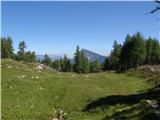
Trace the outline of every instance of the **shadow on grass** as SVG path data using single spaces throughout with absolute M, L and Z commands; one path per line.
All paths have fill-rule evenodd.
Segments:
M 107 116 L 102 119 L 103 120 L 160 120 L 160 117 L 156 115 L 152 108 L 147 103 L 141 102 L 142 103 L 131 107 L 129 109 L 121 110 L 123 111 L 118 111 L 114 113 L 110 116 Z
M 86 106 L 83 110 L 84 111 L 91 111 L 99 107 L 104 107 L 109 105 L 124 104 L 130 104 L 130 105 L 140 102 L 142 100 L 158 99 L 160 96 L 160 90 L 155 90 L 157 91 L 152 91 L 138 94 L 128 95 L 115 95 L 104 97 L 101 98 L 91 102 L 88 104 Z

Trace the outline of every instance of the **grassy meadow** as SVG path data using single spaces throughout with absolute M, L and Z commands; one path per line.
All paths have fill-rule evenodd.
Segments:
M 57 116 L 59 111 L 57 110 L 62 110 L 65 114 L 65 118 L 68 120 L 114 120 L 129 119 L 138 120 L 146 118 L 145 113 L 149 111 L 152 115 L 152 110 L 151 108 L 146 111 L 144 110 L 150 107 L 143 99 L 139 99 L 138 95 L 143 95 L 150 86 L 148 84 L 144 78 L 135 76 L 125 73 L 118 74 L 112 71 L 96 73 L 88 74 L 64 73 L 57 72 L 47 67 L 43 70 L 39 72 L 36 68 L 38 63 L 27 63 L 19 62 L 9 59 L 2 59 L 1 69 L 2 79 L 1 83 L 2 93 L 2 120 L 51 120 Z M 94 106 L 87 108 L 87 105 L 91 105 L 94 101 L 98 101 L 99 99 L 99 103 Z M 101 102 L 102 98 L 110 99 L 108 104 Z M 133 100 L 130 102 L 129 96 Z M 134 94 L 136 99 L 134 102 Z

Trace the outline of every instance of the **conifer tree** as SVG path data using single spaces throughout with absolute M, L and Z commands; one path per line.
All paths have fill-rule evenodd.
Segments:
M 120 59 L 122 60 L 120 60 L 122 67 L 122 69 L 127 70 L 128 68 L 132 68 L 133 61 L 132 58 L 132 40 L 131 39 L 132 37 L 128 34 L 125 39 L 125 41 L 122 46 L 121 54 Z
M 43 58 L 42 63 L 48 66 L 51 65 L 51 59 L 46 53 L 44 56 L 44 60 Z
M 63 60 L 63 72 L 69 72 L 71 69 L 71 63 L 69 59 L 68 59 L 66 54 L 65 53 Z
M 64 63 L 63 59 L 60 59 L 59 63 L 60 65 L 60 71 L 63 72 L 64 70 Z
M 110 61 L 108 57 L 107 57 L 104 62 L 103 65 L 103 71 L 105 71 L 111 69 L 110 67 L 111 67 Z
M 25 51 L 24 57 L 24 61 L 29 62 L 35 62 L 36 61 L 36 57 L 35 52 L 27 51 L 26 53 Z
M 12 39 L 9 37 L 5 38 L 4 36 L 2 39 L 1 37 L 1 58 L 13 58 L 14 52 L 13 54 L 14 49 L 13 48 L 13 44 L 12 46 L 13 42 Z
M 65 68 L 67 72 L 73 71 L 72 70 L 72 65 L 69 59 L 68 58 L 65 64 Z
M 138 32 L 134 35 L 133 35 L 131 39 L 132 39 L 132 53 L 131 51 L 132 58 L 134 62 L 134 67 L 138 67 L 139 65 L 143 64 L 146 57 L 146 48 L 144 39 L 142 35 Z
M 87 58 L 83 52 L 81 52 L 81 63 L 82 69 L 82 73 L 89 73 L 89 63 Z
M 90 73 L 94 73 L 100 71 L 100 65 L 97 60 L 95 61 L 90 62 Z
M 19 50 L 17 54 L 18 58 L 18 60 L 24 60 L 25 54 L 25 50 L 27 47 L 24 41 L 21 41 L 19 44 L 18 50 L 19 48 Z
M 158 40 L 157 41 L 154 37 L 154 39 L 150 37 L 149 37 L 146 42 L 146 62 L 149 64 L 158 64 L 160 59 L 160 46 Z
M 82 65 L 81 67 L 82 63 L 81 65 L 82 61 L 82 58 L 79 46 L 77 46 L 76 49 L 75 57 L 74 58 L 75 62 L 73 70 L 75 71 L 73 72 L 82 73 Z
M 118 41 L 114 41 L 113 50 L 111 53 L 111 61 L 112 67 L 114 70 L 118 70 L 120 65 L 120 61 L 121 49 L 121 45 L 116 42 Z
M 57 70 L 58 71 L 60 71 L 60 60 L 54 60 L 52 63 L 51 67 Z

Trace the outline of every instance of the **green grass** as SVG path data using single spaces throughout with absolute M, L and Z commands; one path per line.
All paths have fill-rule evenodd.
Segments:
M 100 98 L 113 95 L 124 95 L 137 94 L 142 91 L 145 91 L 148 87 L 145 79 L 138 77 L 131 76 L 124 74 L 119 74 L 112 72 L 106 72 L 91 74 L 83 74 L 81 75 L 73 73 L 61 73 L 53 71 L 47 70 L 39 73 L 35 68 L 36 64 L 18 62 L 11 60 L 4 59 L 6 60 L 2 60 L 2 83 L 1 81 L 2 87 L 2 120 L 49 120 L 55 117 L 55 109 L 59 108 L 63 109 L 63 111 L 67 113 L 67 120 L 99 120 L 104 118 L 108 116 L 112 119 L 117 118 L 113 115 L 118 111 L 122 111 L 122 110 L 133 106 L 127 105 L 119 104 L 108 106 L 102 110 L 101 108 L 97 108 L 95 112 L 84 112 L 82 111 L 88 103 Z M 25 76 L 24 78 L 18 79 L 18 76 Z M 40 78 L 36 79 L 37 78 L 32 79 L 32 77 L 36 77 L 37 76 Z M 9 68 L 6 66 L 12 66 Z

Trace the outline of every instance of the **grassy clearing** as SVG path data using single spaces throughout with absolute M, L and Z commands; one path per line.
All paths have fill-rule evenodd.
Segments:
M 63 111 L 67 113 L 67 120 L 99 120 L 105 118 L 107 116 L 111 119 L 115 119 L 118 115 L 114 116 L 116 112 L 120 112 L 127 109 L 131 109 L 133 105 L 119 104 L 108 106 L 104 108 L 98 108 L 93 112 L 84 112 L 82 111 L 86 106 L 89 103 L 99 98 L 114 95 L 124 95 L 137 94 L 141 92 L 147 90 L 148 86 L 145 81 L 145 79 L 139 77 L 126 75 L 127 74 L 117 74 L 113 72 L 106 72 L 91 74 L 83 74 L 81 75 L 73 73 L 59 73 L 54 71 L 46 70 L 39 72 L 35 69 L 37 64 L 22 63 L 11 60 L 2 60 L 2 119 L 5 120 L 48 120 L 56 116 L 55 113 L 55 109 L 59 108 L 63 109 Z M 19 78 L 19 76 L 24 76 L 23 78 Z

